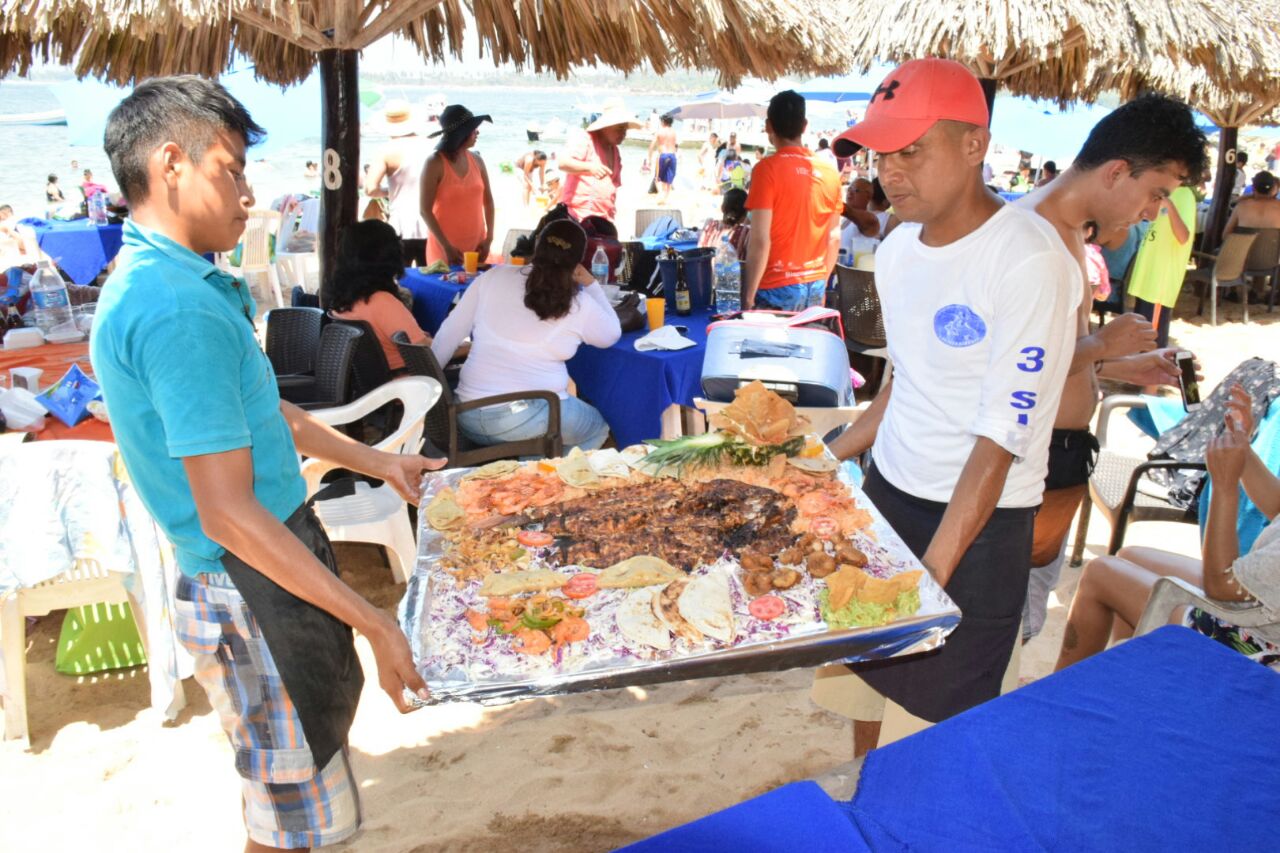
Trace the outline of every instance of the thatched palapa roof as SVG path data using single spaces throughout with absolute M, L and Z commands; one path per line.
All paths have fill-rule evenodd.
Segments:
M 840 4 L 851 32 L 862 33 L 853 43 L 851 61 L 865 69 L 876 61 L 895 62 L 931 55 L 950 57 L 970 67 L 978 77 L 992 79 L 1012 93 L 1062 101 L 1095 99 L 1101 90 L 1091 65 L 1096 62 L 1114 70 L 1143 67 L 1161 59 L 1201 68 L 1208 78 L 1228 87 L 1265 64 L 1265 57 L 1254 46 L 1230 44 L 1235 2 L 1142 2 L 1138 0 L 933 0 L 929 2 L 857 0 Z
M 263 79 L 287 85 L 307 77 L 314 65 L 315 52 L 330 49 L 364 49 L 386 35 L 397 33 L 415 44 L 426 59 L 441 62 L 462 53 L 469 16 L 483 56 L 564 77 L 576 65 L 604 65 L 629 72 L 648 65 L 658 72 L 678 67 L 718 70 L 725 86 L 750 75 L 771 79 L 787 74 L 832 75 L 847 67 L 846 39 L 825 3 L 808 0 L 776 4 L 770 0 L 465 0 L 162 0 L 8 0 L 0 11 L 0 75 L 26 72 L 34 58 L 75 67 L 76 73 L 126 83 L 148 76 L 188 71 L 214 76 L 226 69 L 236 51 L 247 56 Z

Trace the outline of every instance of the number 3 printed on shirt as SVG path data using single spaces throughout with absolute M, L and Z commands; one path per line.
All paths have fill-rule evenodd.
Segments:
M 1024 372 L 1034 373 L 1039 372 L 1043 369 L 1045 352 L 1044 348 L 1035 346 L 1029 346 L 1020 350 L 1020 354 L 1024 355 L 1026 360 L 1016 365 L 1018 369 Z

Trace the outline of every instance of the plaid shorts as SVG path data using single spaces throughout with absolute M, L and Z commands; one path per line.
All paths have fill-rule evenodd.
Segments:
M 360 826 L 359 796 L 344 746 L 318 773 L 298 716 L 253 615 L 227 575 L 209 573 L 194 579 L 181 575 L 177 590 L 177 628 L 180 641 L 195 657 L 195 676 L 207 693 L 234 750 L 236 768 L 242 779 L 244 817 L 249 836 L 254 842 L 280 848 L 315 847 L 341 842 L 354 834 Z

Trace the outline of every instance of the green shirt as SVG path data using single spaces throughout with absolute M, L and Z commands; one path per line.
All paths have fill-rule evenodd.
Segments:
M 303 503 L 306 493 L 290 428 L 282 415 L 274 370 L 253 335 L 253 303 L 245 284 L 163 235 L 129 221 L 124 225 L 123 246 L 116 268 L 104 286 L 91 338 L 91 360 L 109 411 L 115 437 L 127 469 L 141 499 L 175 547 L 179 568 L 187 575 L 222 572 L 223 548 L 204 535 L 182 459 L 186 457 L 251 448 L 255 498 L 283 522 Z
M 1189 235 L 1186 242 L 1181 244 L 1175 239 L 1169 216 L 1162 212 L 1153 223 L 1138 251 L 1132 276 L 1128 288 L 1128 295 L 1171 308 L 1175 305 L 1183 282 L 1195 235 L 1197 205 L 1192 190 L 1184 186 L 1176 189 L 1170 196 L 1170 201 L 1187 228 Z

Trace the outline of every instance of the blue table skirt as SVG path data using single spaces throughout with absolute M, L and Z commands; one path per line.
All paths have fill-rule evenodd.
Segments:
M 569 373 L 577 385 L 579 395 L 597 408 L 608 423 L 619 448 L 661 436 L 661 415 L 672 403 L 691 406 L 695 397 L 701 395 L 701 373 L 706 350 L 706 328 L 712 312 L 703 311 L 684 318 L 668 313 L 667 324 L 688 326 L 687 337 L 697 342 L 697 346 L 677 351 L 636 351 L 635 341 L 647 334 L 647 329 L 626 334 L 612 347 L 601 349 L 583 345 L 568 363 Z
M 868 755 L 849 812 L 872 850 L 959 851 L 998 850 L 1274 850 L 1280 807 L 1280 740 L 1274 722 L 1280 718 L 1280 675 L 1185 627 L 1165 627 Z
M 76 284 L 84 285 L 92 283 L 97 276 L 118 253 L 122 244 L 122 225 L 114 224 L 95 226 L 87 219 L 63 222 L 38 219 L 24 219 L 21 224 L 30 225 L 35 233 L 38 245 Z
M 419 326 L 433 336 L 437 333 L 456 297 L 465 290 L 466 286 L 445 281 L 442 275 L 428 274 L 416 269 L 408 268 L 399 283 L 413 293 L 413 307 L 412 312 Z

